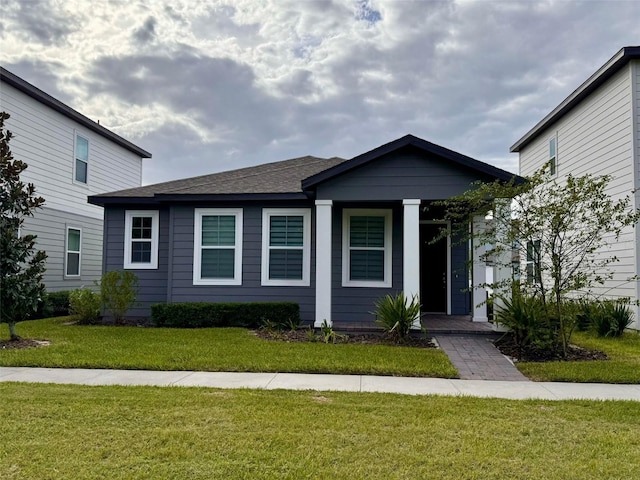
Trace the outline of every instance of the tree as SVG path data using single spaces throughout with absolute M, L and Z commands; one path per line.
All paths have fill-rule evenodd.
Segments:
M 446 208 L 446 215 L 464 239 L 474 238 L 474 245 L 491 245 L 483 259 L 490 258 L 503 267 L 510 268 L 514 251 L 520 254 L 526 267 L 520 280 L 511 276 L 488 285 L 499 297 L 514 292 L 537 297 L 542 303 L 542 321 L 557 326 L 558 337 L 555 345 L 565 357 L 568 343 L 574 327 L 573 318 L 567 307 L 574 298 L 594 295 L 595 289 L 613 277 L 612 264 L 619 260 L 616 256 L 607 251 L 607 246 L 617 241 L 622 233 L 630 230 L 640 218 L 639 213 L 632 208 L 630 195 L 614 201 L 607 193 L 607 187 L 612 177 L 587 175 L 576 177 L 569 175 L 562 179 L 551 178 L 546 166 L 524 182 L 476 184 L 475 188 L 457 197 L 439 203 Z M 468 226 L 477 217 L 488 218 L 485 229 L 470 232 Z
M 16 323 L 26 319 L 35 312 L 44 292 L 42 277 L 45 270 L 46 253 L 35 249 L 35 235 L 20 235 L 25 217 L 33 216 L 35 210 L 44 203 L 44 199 L 35 195 L 35 188 L 33 184 L 26 184 L 20 180 L 20 174 L 27 168 L 27 164 L 13 158 L 9 144 L 13 134 L 4 128 L 4 122 L 11 116 L 5 112 L 0 112 L 0 323 L 8 323 L 11 341 L 20 339 L 15 330 Z

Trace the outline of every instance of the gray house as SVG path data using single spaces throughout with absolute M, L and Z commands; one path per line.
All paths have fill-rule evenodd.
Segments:
M 304 157 L 198 177 L 91 196 L 88 202 L 105 207 L 103 270 L 131 269 L 139 276 L 139 307 L 131 315 L 148 316 L 153 303 L 196 301 L 298 301 L 303 321 L 318 326 L 325 320 L 342 329 L 372 327 L 374 302 L 384 295 L 403 291 L 408 295 L 418 294 L 425 314 L 472 315 L 475 321 L 486 321 L 486 311 L 470 298 L 469 286 L 484 281 L 484 264 L 470 275 L 468 263 L 471 247 L 446 239 L 434 244 L 431 240 L 443 225 L 442 216 L 430 203 L 465 192 L 473 181 L 510 180 L 513 174 L 413 136 L 408 135 L 351 159 Z

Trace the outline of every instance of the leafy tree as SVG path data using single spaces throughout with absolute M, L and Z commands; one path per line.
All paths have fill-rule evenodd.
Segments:
M 20 339 L 15 330 L 16 323 L 26 319 L 37 310 L 38 304 L 44 292 L 42 277 L 45 270 L 46 253 L 35 249 L 35 235 L 19 235 L 26 216 L 33 216 L 35 210 L 44 203 L 44 198 L 35 196 L 35 188 L 33 184 L 25 184 L 20 179 L 20 174 L 27 168 L 27 164 L 13 158 L 9 144 L 13 134 L 4 128 L 4 123 L 10 116 L 5 112 L 0 112 L 0 323 L 8 323 L 11 340 Z
M 502 267 L 511 268 L 513 252 L 518 252 L 527 265 L 520 280 L 512 276 L 498 279 L 493 283 L 485 285 L 493 288 L 499 298 L 513 292 L 538 297 L 542 302 L 542 321 L 547 323 L 550 329 L 558 332 L 555 347 L 566 357 L 568 343 L 574 327 L 574 316 L 570 308 L 572 304 L 569 300 L 594 294 L 596 288 L 613 278 L 612 264 L 618 261 L 617 257 L 607 251 L 607 245 L 617 241 L 621 234 L 635 225 L 640 216 L 632 207 L 630 195 L 614 201 L 607 193 L 607 187 L 612 177 L 586 175 L 577 177 L 570 175 L 561 179 L 552 178 L 547 172 L 548 165 L 523 182 L 475 184 L 475 188 L 457 197 L 438 203 L 446 208 L 446 215 L 464 239 L 475 238 L 475 245 L 491 245 L 490 249 L 484 255 L 485 260 L 490 258 Z M 468 226 L 477 217 L 488 218 L 485 228 L 470 232 Z

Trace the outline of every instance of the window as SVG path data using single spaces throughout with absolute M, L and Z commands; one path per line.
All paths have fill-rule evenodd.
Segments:
M 526 275 L 527 283 L 539 283 L 541 282 L 539 269 L 541 256 L 541 244 L 540 240 L 535 240 L 533 241 L 528 241 L 526 247 L 527 251 L 526 256 Z
M 140 211 L 126 211 L 125 217 L 124 269 L 157 269 L 158 265 L 159 211 L 150 211 L 142 210 Z
M 86 184 L 88 181 L 88 173 L 89 151 L 89 140 L 77 134 L 76 133 L 75 142 L 75 160 L 74 171 L 75 181 Z
M 549 158 L 548 162 L 549 166 L 549 173 L 552 175 L 556 175 L 557 169 L 557 137 L 555 136 L 549 140 Z
M 345 209 L 343 215 L 343 286 L 366 287 L 391 287 L 391 244 L 392 214 L 391 210 L 375 210 Z
M 194 285 L 242 285 L 242 209 L 195 209 L 194 248 Z
M 285 286 L 293 286 L 297 285 L 306 286 L 310 285 L 310 230 L 311 216 L 310 209 L 263 209 L 262 246 L 262 285 Z
M 67 226 L 66 233 L 65 271 L 65 277 L 80 277 L 81 245 L 81 229 Z

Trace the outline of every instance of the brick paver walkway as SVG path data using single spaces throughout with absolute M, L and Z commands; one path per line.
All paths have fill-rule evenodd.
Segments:
M 461 379 L 472 380 L 528 381 L 528 380 L 491 342 L 497 337 L 485 335 L 437 335 L 436 340 L 453 364 L 459 371 Z

